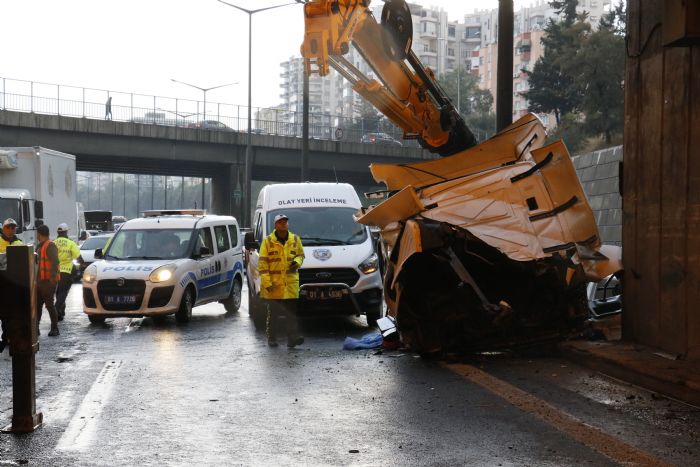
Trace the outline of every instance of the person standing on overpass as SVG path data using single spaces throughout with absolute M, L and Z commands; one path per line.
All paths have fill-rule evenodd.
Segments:
M 105 120 L 112 120 L 112 98 L 113 97 L 109 96 L 106 102 L 105 107 Z
M 69 229 L 67 223 L 63 223 L 58 226 L 57 231 L 58 238 L 54 242 L 58 250 L 60 278 L 56 291 L 56 301 L 55 305 L 58 321 L 62 321 L 65 315 L 65 302 L 72 283 L 73 260 L 77 260 L 82 263 L 79 246 L 67 236 Z

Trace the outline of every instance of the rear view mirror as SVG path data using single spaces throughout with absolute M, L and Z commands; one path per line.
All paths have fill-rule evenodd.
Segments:
M 211 255 L 211 252 L 209 248 L 205 246 L 201 246 L 199 252 L 199 256 L 206 256 Z
M 94 253 L 94 258 L 97 259 L 103 259 L 104 255 L 103 256 L 103 252 L 101 248 L 100 249 L 96 249 Z
M 35 218 L 39 219 L 43 219 L 44 215 L 43 210 L 43 202 L 41 201 L 36 200 L 35 202 L 34 200 L 34 208 Z
M 244 240 L 244 244 L 246 249 L 251 250 L 256 250 L 260 247 L 258 243 L 255 239 L 254 234 L 253 232 L 246 232 Z

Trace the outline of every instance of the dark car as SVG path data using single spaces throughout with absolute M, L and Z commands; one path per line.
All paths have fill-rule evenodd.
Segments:
M 402 146 L 402 143 L 393 138 L 389 135 L 385 133 L 367 133 L 361 137 L 361 143 L 380 144 L 395 146 Z
M 210 130 L 221 131 L 233 131 L 233 129 L 222 123 L 216 120 L 205 120 L 194 123 L 188 124 L 188 128 L 193 128 Z

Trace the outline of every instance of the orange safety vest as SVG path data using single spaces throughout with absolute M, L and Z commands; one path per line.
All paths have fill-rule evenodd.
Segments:
M 60 273 L 56 272 L 52 274 L 52 270 L 55 269 L 51 261 L 48 257 L 47 252 L 49 244 L 53 244 L 53 242 L 49 240 L 46 240 L 41 247 L 39 251 L 39 281 L 51 281 L 58 282 L 60 279 Z

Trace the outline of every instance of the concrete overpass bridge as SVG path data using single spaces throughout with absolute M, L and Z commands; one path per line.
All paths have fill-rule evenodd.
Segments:
M 247 138 L 246 133 L 127 122 L 112 121 L 2 110 L 0 114 L 0 146 L 42 146 L 76 155 L 78 171 L 113 172 L 200 177 L 210 177 L 212 181 L 212 211 L 219 213 L 230 213 L 244 220 L 243 207 L 231 194 L 243 190 L 245 153 Z M 309 143 L 309 165 L 310 181 L 340 181 L 362 187 L 375 185 L 368 168 L 371 162 L 401 163 L 433 158 L 431 154 L 419 148 L 383 146 L 350 142 L 311 139 Z M 253 162 L 252 173 L 253 180 L 288 182 L 300 180 L 302 138 L 261 134 L 252 134 Z

